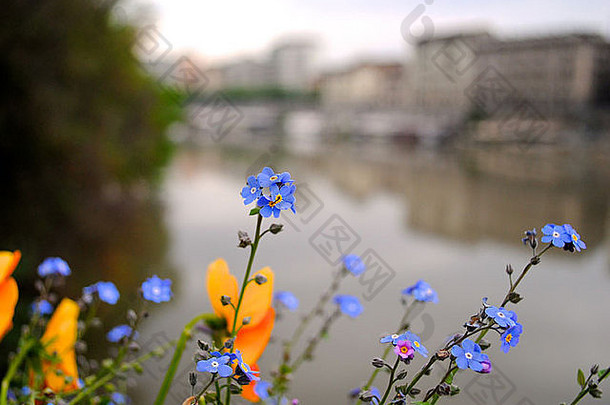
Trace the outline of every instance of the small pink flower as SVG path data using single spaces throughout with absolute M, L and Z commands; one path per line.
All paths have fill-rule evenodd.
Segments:
M 410 341 L 408 340 L 399 340 L 394 348 L 394 352 L 403 359 L 409 359 L 407 360 L 413 359 L 414 355 L 414 350 Z

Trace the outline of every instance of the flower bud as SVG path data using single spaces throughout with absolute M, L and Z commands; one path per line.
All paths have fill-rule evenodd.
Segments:
M 260 285 L 261 285 L 267 282 L 267 278 L 265 276 L 261 274 L 257 274 L 254 279 L 257 284 Z
M 249 324 L 250 324 L 251 320 L 251 317 L 244 317 L 242 321 L 242 324 L 245 326 Z
M 409 393 L 411 395 L 417 395 L 422 392 L 421 391 L 421 390 L 417 388 L 413 387 L 413 389 L 412 387 Z
M 519 302 L 523 299 L 519 294 L 515 292 L 511 292 L 508 297 L 508 298 L 510 302 L 515 304 Z
M 239 242 L 237 247 L 244 248 L 252 244 L 251 240 L 246 232 L 240 231 L 238 231 L 238 239 Z
M 436 355 L 439 360 L 443 360 L 449 357 L 450 356 L 450 352 L 449 351 L 444 349 L 440 349 L 436 354 Z
M 380 358 L 374 358 L 371 362 L 374 367 L 377 368 L 382 368 L 386 364 L 384 360 Z
M 592 366 L 590 371 L 592 375 L 593 374 L 597 374 L 599 370 L 599 365 L 595 364 L 597 365 Z
M 227 339 L 224 344 L 224 348 L 229 349 L 229 350 L 233 348 L 234 342 L 234 338 L 230 338 L 232 339 Z
M 271 224 L 269 228 L 269 231 L 273 234 L 277 234 L 283 230 L 283 225 L 281 224 Z
M 508 275 L 512 275 L 514 271 L 511 265 L 509 263 L 506 267 L 506 272 Z
M 198 340 L 197 343 L 199 347 L 202 351 L 208 351 L 210 350 L 210 346 L 209 343 L 206 342 L 201 340 Z
M 189 384 L 193 387 L 195 387 L 197 383 L 197 374 L 193 372 L 190 372 L 189 375 Z
M 221 296 L 220 300 L 223 306 L 226 306 L 231 304 L 231 297 L 224 295 L 222 296 Z

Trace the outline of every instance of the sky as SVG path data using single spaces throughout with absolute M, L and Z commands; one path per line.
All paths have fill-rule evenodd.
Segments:
M 592 0 L 585 2 L 561 0 L 489 0 L 485 1 L 465 0 L 311 0 L 307 1 L 285 0 L 128 0 L 122 6 L 128 16 L 140 23 L 154 23 L 176 50 L 193 53 L 212 63 L 228 61 L 237 57 L 260 57 L 282 36 L 308 36 L 315 40 L 318 48 L 318 65 L 333 66 L 360 59 L 399 59 L 407 57 L 413 48 L 412 42 L 403 38 L 401 27 L 410 27 L 413 39 L 423 32 L 422 19 L 429 19 L 428 31 L 436 35 L 458 31 L 486 29 L 500 36 L 524 36 L 587 30 L 610 37 L 610 0 Z M 401 24 L 410 14 L 414 23 Z

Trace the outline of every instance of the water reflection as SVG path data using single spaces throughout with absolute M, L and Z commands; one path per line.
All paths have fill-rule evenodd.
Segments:
M 378 335 L 392 330 L 400 317 L 399 292 L 403 287 L 423 277 L 439 290 L 441 304 L 427 308 L 412 327 L 431 336 L 426 343 L 432 351 L 446 336 L 459 328 L 460 321 L 476 308 L 483 293 L 495 301 L 505 289 L 504 266 L 508 262 L 519 268 L 526 261 L 527 252 L 518 242 L 525 227 L 541 227 L 546 221 L 571 222 L 585 235 L 589 248 L 585 255 L 550 254 L 525 283 L 523 292 L 526 298 L 519 306 L 520 319 L 524 319 L 526 329 L 519 348 L 506 355 L 495 349 L 491 352 L 494 364 L 510 394 L 502 403 L 558 403 L 572 395 L 574 367 L 586 367 L 596 361 L 610 334 L 608 323 L 593 321 L 604 316 L 600 309 L 610 305 L 608 267 L 608 164 L 596 151 L 573 153 L 540 150 L 431 152 L 410 150 L 387 145 L 367 146 L 355 144 L 326 145 L 314 154 L 299 156 L 284 149 L 276 139 L 260 138 L 247 148 L 229 147 L 186 148 L 176 157 L 162 191 L 171 241 L 171 260 L 181 271 L 177 285 L 182 291 L 170 304 L 159 309 L 156 320 L 146 325 L 145 339 L 160 340 L 172 338 L 184 322 L 197 313 L 211 310 L 204 289 L 204 273 L 208 262 L 223 256 L 238 275 L 247 260 L 242 250 L 236 248 L 235 231 L 253 227 L 237 194 L 247 174 L 267 163 L 279 169 L 289 169 L 301 183 L 299 215 L 285 222 L 287 230 L 262 246 L 256 267 L 269 264 L 277 273 L 277 288 L 291 290 L 300 298 L 304 309 L 313 304 L 324 285 L 329 281 L 332 267 L 311 245 L 310 238 L 331 215 L 338 214 L 358 233 L 361 239 L 354 253 L 372 249 L 397 272 L 394 279 L 366 304 L 364 315 L 356 321 L 341 320 L 331 332 L 332 338 L 322 344 L 314 362 L 301 367 L 293 393 L 307 403 L 346 404 L 346 392 L 368 377 L 370 359 L 379 354 Z M 503 398 L 508 392 L 484 392 L 472 375 L 464 373 L 458 378 L 468 392 L 452 404 L 494 403 L 493 396 Z M 265 373 L 277 366 L 280 339 L 295 326 L 298 316 L 286 316 L 275 328 L 276 343 L 270 346 L 260 364 Z M 160 361 L 139 379 L 135 403 L 152 403 L 151 387 L 156 387 L 164 368 Z M 186 352 L 174 391 L 176 401 L 189 389 L 185 379 L 191 354 Z M 343 292 L 364 296 L 364 287 L 356 280 L 349 280 Z M 567 342 L 580 341 L 569 356 L 563 356 Z

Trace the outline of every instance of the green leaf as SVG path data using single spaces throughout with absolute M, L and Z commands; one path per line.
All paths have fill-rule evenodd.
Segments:
M 256 207 L 252 209 L 251 209 L 249 214 L 250 216 L 255 215 L 257 215 L 260 211 L 260 207 Z
M 430 403 L 426 401 L 427 402 L 420 401 L 415 402 L 411 403 L 414 405 L 430 405 Z
M 578 369 L 577 376 L 577 381 L 581 388 L 584 388 L 585 382 L 585 376 L 583 371 L 581 370 L 583 369 Z
M 607 369 L 603 369 L 605 370 L 599 370 L 598 373 L 598 378 L 600 378 L 605 374 Z

